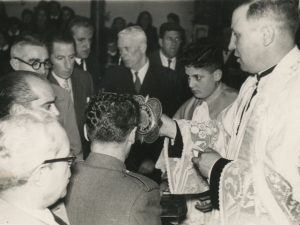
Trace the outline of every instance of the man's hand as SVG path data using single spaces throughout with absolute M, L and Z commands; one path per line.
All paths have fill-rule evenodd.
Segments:
M 162 181 L 160 185 L 160 196 L 164 195 L 163 194 L 163 192 L 168 191 L 169 191 L 169 189 L 168 182 L 166 181 Z
M 147 159 L 143 161 L 140 166 L 138 170 L 138 173 L 141 174 L 149 174 L 153 172 L 155 165 L 153 161 L 149 159 Z
M 214 150 L 208 148 L 203 152 L 199 151 L 199 153 L 198 157 L 194 157 L 192 158 L 192 162 L 197 166 L 201 174 L 202 175 L 207 178 L 208 178 L 209 172 L 212 168 L 214 164 L 218 159 L 222 158 L 220 154 Z
M 160 136 L 166 136 L 173 139 L 176 137 L 176 126 L 175 121 L 170 118 L 164 114 L 161 117 L 161 122 L 162 120 L 163 124 L 160 128 Z

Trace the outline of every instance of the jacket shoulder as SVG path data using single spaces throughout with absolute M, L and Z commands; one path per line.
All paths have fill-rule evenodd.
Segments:
M 123 172 L 125 176 L 126 177 L 130 180 L 136 184 L 142 189 L 147 192 L 149 192 L 155 189 L 157 189 L 159 188 L 157 184 L 158 183 L 156 183 L 150 179 L 142 175 L 134 173 L 130 171 L 126 170 L 123 171 Z

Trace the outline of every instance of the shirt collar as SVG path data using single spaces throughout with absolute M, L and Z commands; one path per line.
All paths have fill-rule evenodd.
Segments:
M 131 74 L 132 72 L 134 83 L 135 81 L 135 74 L 133 73 L 138 72 L 138 77 L 140 78 L 141 84 L 142 84 L 148 70 L 150 64 L 148 58 L 147 59 L 147 60 L 145 64 L 140 70 L 136 71 L 131 69 Z
M 164 67 L 168 67 L 168 61 L 169 59 L 163 54 L 161 48 L 159 52 L 162 63 L 162 64 Z M 176 62 L 176 57 L 174 57 L 170 60 L 172 60 L 170 67 L 171 69 L 175 70 Z
M 59 86 L 63 87 L 63 84 L 65 81 L 66 80 L 69 82 L 71 80 L 69 78 L 67 79 L 64 79 L 56 75 L 53 70 L 51 72 L 53 76 L 59 84 Z M 70 84 L 69 87 L 71 88 Z
M 124 163 L 120 160 L 114 157 L 107 155 L 99 153 L 93 152 L 91 152 L 87 158 L 85 162 L 85 163 L 96 167 L 100 167 L 114 170 L 118 170 L 120 171 L 125 169 L 126 167 Z
M 78 58 L 75 57 L 75 60 L 78 65 L 82 65 L 80 64 L 83 63 L 83 70 L 86 71 L 87 71 L 86 63 L 84 59 Z

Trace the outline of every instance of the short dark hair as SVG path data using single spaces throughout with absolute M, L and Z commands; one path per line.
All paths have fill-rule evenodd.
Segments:
M 183 36 L 183 28 L 179 25 L 175 23 L 165 23 L 161 25 L 159 31 L 159 37 L 162 38 L 163 38 L 166 32 L 169 31 L 178 31 L 180 34 L 182 38 Z
M 50 54 L 54 53 L 53 52 L 53 47 L 54 43 L 71 44 L 73 44 L 74 48 L 76 48 L 73 37 L 68 33 L 62 32 L 53 32 L 55 33 L 51 33 L 47 38 L 47 45 L 49 53 Z
M 218 69 L 221 69 L 223 63 L 222 48 L 218 41 L 216 39 L 208 38 L 200 38 L 194 43 L 189 44 L 183 53 L 180 59 L 180 61 L 183 65 L 188 67 L 203 68 L 207 69 L 211 73 Z
M 167 19 L 169 19 L 169 18 L 173 20 L 176 24 L 180 24 L 180 19 L 178 15 L 174 13 L 170 13 L 167 15 Z
M 126 138 L 130 133 L 134 127 L 138 126 L 139 116 L 139 106 L 138 102 L 134 100 L 132 96 L 128 94 L 106 93 L 100 93 L 97 95 L 93 96 L 88 104 L 86 112 L 87 116 L 87 120 L 86 122 L 88 135 L 91 141 L 104 142 L 113 142 L 120 143 L 124 142 Z
M 69 34 L 74 35 L 73 32 L 73 27 L 77 26 L 80 27 L 90 28 L 94 30 L 94 26 L 90 19 L 86 17 L 82 16 L 74 16 L 72 20 L 69 23 L 67 27 L 67 32 L 69 32 Z
M 299 17 L 298 6 L 297 1 L 293 0 L 271 0 L 273 1 L 267 0 L 249 0 L 243 3 L 246 4 L 250 4 L 247 13 L 247 19 L 259 19 L 265 17 L 270 17 L 279 23 L 282 23 L 282 28 L 288 31 L 290 34 L 295 35 L 297 29 L 299 25 Z
M 0 118 L 1 118 L 10 114 L 11 107 L 15 104 L 19 104 L 24 106 L 24 107 L 28 108 L 31 102 L 37 99 L 35 92 L 34 94 L 31 87 L 28 82 L 28 78 L 31 78 L 46 81 L 46 79 L 36 73 L 28 71 L 15 71 L 6 75 L 0 79 Z

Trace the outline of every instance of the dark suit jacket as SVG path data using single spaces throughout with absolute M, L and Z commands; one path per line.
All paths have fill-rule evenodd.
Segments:
M 182 86 L 183 95 L 182 99 L 184 99 L 184 102 L 183 100 L 182 104 L 191 97 L 193 96 L 193 94 L 190 89 L 189 86 L 187 76 L 185 72 L 185 67 L 180 62 L 177 57 L 175 68 L 176 73 L 177 73 L 180 80 L 181 88 Z M 163 66 L 162 63 L 160 56 L 160 49 L 157 50 L 148 54 L 148 58 L 150 61 L 151 62 L 161 66 Z
M 153 181 L 143 176 L 127 171 L 123 162 L 116 158 L 103 154 L 91 152 L 85 162 L 77 163 L 74 168 L 68 190 L 68 194 L 66 198 L 66 207 L 69 220 L 71 225 L 80 225 L 84 224 L 93 225 L 139 225 L 143 224 L 152 225 L 157 225 L 161 224 L 160 217 L 161 212 L 159 188 Z
M 148 57 L 150 61 L 154 63 L 162 66 L 162 62 L 160 56 L 160 49 L 157 50 L 148 54 Z M 182 71 L 180 72 L 184 71 L 184 67 L 179 61 L 177 57 L 175 68 L 175 71 Z
M 74 152 L 75 155 L 80 154 L 82 151 L 82 145 L 78 128 L 76 120 L 76 117 L 74 107 L 70 96 L 68 92 L 59 86 L 56 80 L 52 76 L 48 77 L 55 95 L 56 97 L 55 101 L 55 105 L 60 113 L 58 117 L 59 121 L 64 128 L 68 136 L 70 143 L 70 147 Z M 53 78 L 56 81 L 54 82 L 53 83 Z
M 143 82 L 139 93 L 136 92 L 133 81 L 133 76 L 129 68 L 122 66 L 115 67 L 108 70 L 104 81 L 105 87 L 105 91 L 109 92 L 122 93 L 126 93 L 135 95 L 137 94 L 150 97 L 159 99 L 162 104 L 163 109 L 163 113 L 171 117 L 181 105 L 184 101 L 182 96 L 181 77 L 171 69 L 160 66 L 150 62 L 149 68 L 147 72 Z
M 103 69 L 100 63 L 100 60 L 96 58 L 96 56 L 91 52 L 88 58 L 86 59 L 85 59 L 87 70 L 92 76 L 93 80 L 95 93 L 98 93 L 99 91 L 102 77 L 102 73 Z M 81 69 L 80 65 L 77 64 L 75 60 L 75 68 Z
M 163 113 L 171 117 L 172 117 L 177 110 L 183 103 L 185 101 L 181 82 L 181 78 L 175 71 L 150 62 L 149 68 L 142 84 L 139 95 L 147 96 L 159 99 L 162 105 Z M 108 71 L 105 77 L 105 91 L 119 93 L 137 94 L 133 81 L 133 76 L 129 68 L 122 66 L 112 68 Z M 126 161 L 127 168 L 133 172 L 137 172 L 140 165 L 144 160 L 149 159 L 155 163 L 159 156 L 163 146 L 163 138 L 159 138 L 156 142 L 149 144 L 143 143 L 142 145 L 138 140 L 133 146 L 130 154 Z M 157 171 L 149 177 L 157 182 L 160 182 L 160 171 Z
M 76 119 L 83 148 L 83 152 L 84 158 L 88 156 L 87 155 L 89 151 L 89 146 L 84 137 L 84 134 L 83 129 L 86 119 L 85 111 L 88 100 L 90 99 L 93 94 L 94 91 L 93 86 L 93 81 L 91 76 L 89 73 L 76 68 L 75 67 L 73 73 L 71 76 L 72 87 Z M 50 73 L 48 77 L 49 81 L 54 84 L 58 84 L 58 83 L 51 73 Z

